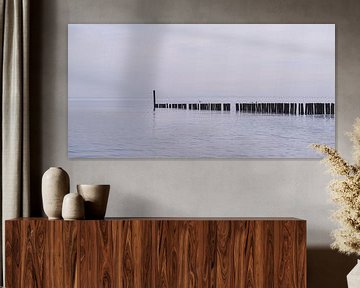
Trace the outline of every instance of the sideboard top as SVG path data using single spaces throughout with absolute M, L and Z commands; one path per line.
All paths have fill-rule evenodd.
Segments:
M 307 220 L 291 217 L 109 217 L 102 220 L 74 220 L 77 221 L 136 221 L 134 220 L 143 221 L 305 221 Z M 29 221 L 33 220 L 42 221 L 65 221 L 61 219 L 57 220 L 49 220 L 45 217 L 31 217 L 27 218 L 18 218 L 6 220 L 7 221 Z

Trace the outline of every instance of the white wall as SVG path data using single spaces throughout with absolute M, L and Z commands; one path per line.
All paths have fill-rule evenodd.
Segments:
M 70 173 L 72 190 L 80 183 L 110 183 L 111 187 L 107 216 L 292 216 L 308 220 L 308 246 L 327 246 L 330 242 L 329 233 L 334 226 L 328 218 L 332 208 L 325 188 L 330 178 L 318 160 L 125 160 L 68 160 L 67 155 L 67 23 L 336 23 L 336 44 L 337 148 L 349 159 L 351 146 L 344 133 L 350 130 L 355 117 L 360 116 L 360 12 L 360 3 L 355 1 L 319 0 L 309 1 L 283 0 L 269 1 L 232 0 L 218 1 L 185 1 L 83 0 L 50 0 L 31 3 L 37 11 L 33 15 L 32 42 L 31 96 L 34 100 L 32 106 L 32 131 L 33 189 L 39 188 L 41 174 L 50 166 L 62 166 Z

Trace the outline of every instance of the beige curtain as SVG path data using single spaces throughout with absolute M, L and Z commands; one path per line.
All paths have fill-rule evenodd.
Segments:
M 1 271 L 4 271 L 5 256 L 4 251 L 4 220 L 24 216 L 29 216 L 29 125 L 28 64 L 29 20 L 29 0 L 0 0 L 0 28 L 1 34 L 0 38 L 1 88 L 1 132 L 2 136 L 1 147 L 1 174 L 2 224 L 2 267 Z

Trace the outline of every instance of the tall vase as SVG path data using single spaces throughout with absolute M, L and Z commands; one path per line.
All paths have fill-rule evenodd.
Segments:
M 69 193 L 69 187 L 70 183 L 69 176 L 66 171 L 59 167 L 50 167 L 44 174 L 42 178 L 42 192 L 43 208 L 45 212 L 49 219 L 61 219 L 62 207 L 63 199 L 65 195 Z
M 357 264 L 350 272 L 347 276 L 347 278 L 348 288 L 356 288 L 360 287 L 360 259 L 359 261 L 358 259 Z

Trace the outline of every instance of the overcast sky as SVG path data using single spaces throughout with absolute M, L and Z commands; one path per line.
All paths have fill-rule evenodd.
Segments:
M 335 25 L 331 24 L 286 25 L 282 24 L 245 25 L 185 24 L 178 25 L 160 24 L 68 24 L 68 64 L 69 98 L 94 99 L 116 98 L 123 99 L 150 99 L 153 88 L 157 90 L 157 98 L 166 101 L 186 100 L 191 101 L 231 99 L 235 101 L 241 97 L 255 101 L 288 101 L 294 100 L 313 101 L 318 100 L 335 101 Z

